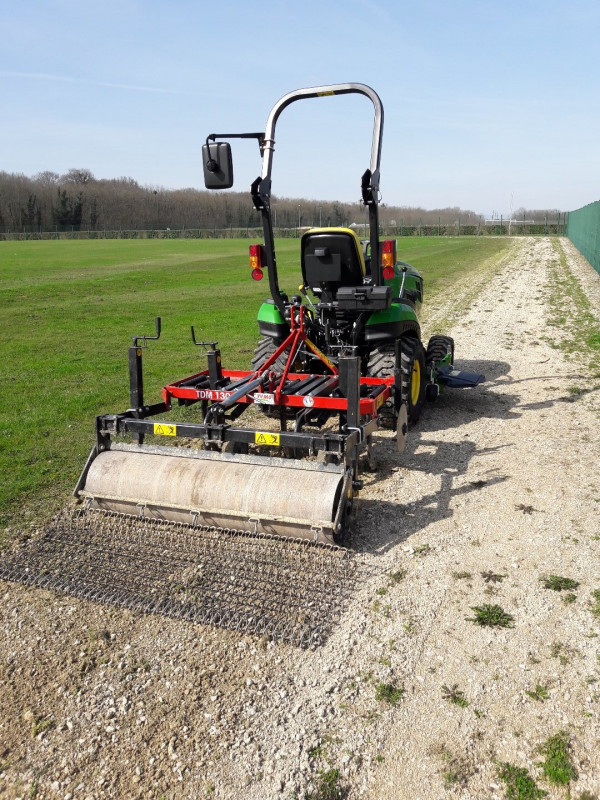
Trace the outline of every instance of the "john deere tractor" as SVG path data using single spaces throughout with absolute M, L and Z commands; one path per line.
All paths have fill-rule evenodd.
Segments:
M 207 368 L 162 387 L 162 402 L 145 403 L 142 376 L 142 350 L 145 340 L 160 337 L 160 321 L 157 317 L 155 337 L 135 337 L 129 351 L 130 408 L 121 413 L 100 415 L 96 421 L 96 441 L 74 494 L 85 502 L 86 513 L 106 512 L 197 526 L 309 539 L 320 542 L 339 541 L 345 533 L 353 501 L 361 486 L 359 456 L 364 452 L 374 468 L 373 435 L 381 425 L 395 428 L 400 450 L 409 424 L 418 420 L 425 398 L 436 398 L 440 384 L 473 385 L 483 378 L 453 368 L 453 341 L 436 335 L 423 347 L 418 315 L 423 298 L 423 278 L 410 264 L 397 260 L 395 239 L 379 240 L 378 203 L 383 110 L 379 96 L 367 85 L 352 83 L 295 90 L 279 100 L 271 111 L 263 133 L 210 134 L 203 146 L 204 179 L 208 189 L 229 189 L 234 182 L 230 138 L 252 138 L 258 141 L 262 162 L 261 175 L 251 184 L 251 198 L 262 220 L 264 242 L 249 246 L 251 276 L 258 281 L 266 274 L 271 296 L 258 309 L 259 341 L 249 370 L 226 370 L 216 342 L 195 342 L 206 349 Z M 352 228 L 329 227 L 307 230 L 300 239 L 299 292 L 290 297 L 279 288 L 271 211 L 271 175 L 277 118 L 286 107 L 299 100 L 330 97 L 352 93 L 366 96 L 375 108 L 370 163 L 360 179 L 362 200 L 369 213 L 369 240 L 361 242 Z M 202 419 L 176 420 L 165 418 L 175 401 L 182 406 L 200 404 Z M 241 425 L 238 421 L 251 405 L 257 405 L 272 418 L 263 425 Z M 181 436 L 198 442 L 195 448 L 170 446 Z M 146 434 L 164 437 L 165 445 L 144 445 Z

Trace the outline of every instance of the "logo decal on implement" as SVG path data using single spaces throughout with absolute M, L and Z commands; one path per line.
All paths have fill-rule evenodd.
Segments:
M 311 396 L 305 396 L 303 399 L 303 405 L 306 407 L 313 407 L 314 405 L 314 398 Z
M 155 435 L 172 436 L 177 436 L 177 430 L 176 425 L 172 424 L 160 423 L 154 423 L 153 428 L 153 432 Z
M 255 392 L 253 396 L 255 403 L 262 404 L 275 405 L 275 395 L 271 393 L 259 392 Z
M 263 432 L 255 431 L 255 444 L 271 446 L 279 446 L 280 442 L 280 435 L 275 433 L 269 432 Z

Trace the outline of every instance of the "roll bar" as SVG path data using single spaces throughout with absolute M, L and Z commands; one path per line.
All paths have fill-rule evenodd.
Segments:
M 302 99 L 356 93 L 361 94 L 369 98 L 374 105 L 375 113 L 370 168 L 371 175 L 376 176 L 378 185 L 384 114 L 382 103 L 376 92 L 369 86 L 359 83 L 347 83 L 326 86 L 298 89 L 283 96 L 273 107 L 268 118 L 262 143 L 263 157 L 262 179 L 269 178 L 270 180 L 275 140 L 275 129 L 277 121 L 282 111 L 293 102 Z M 374 186 L 372 178 L 373 189 L 379 188 Z
M 276 306 L 285 314 L 285 306 L 279 290 L 270 206 L 272 165 L 275 146 L 275 131 L 277 120 L 284 109 L 292 103 L 298 100 L 347 94 L 361 94 L 370 99 L 374 107 L 374 118 L 370 165 L 361 178 L 362 199 L 369 212 L 369 233 L 373 282 L 377 285 L 382 284 L 382 279 L 379 254 L 379 235 L 378 212 L 380 163 L 384 116 L 382 103 L 377 93 L 370 87 L 361 83 L 345 83 L 298 89 L 283 96 L 271 109 L 264 133 L 222 134 L 209 134 L 203 149 L 206 188 L 230 188 L 233 184 L 233 174 L 229 145 L 210 144 L 218 139 L 241 138 L 257 138 L 262 158 L 262 172 L 251 185 L 251 193 L 254 206 L 261 212 L 270 290 Z M 219 147 L 227 148 L 221 155 Z

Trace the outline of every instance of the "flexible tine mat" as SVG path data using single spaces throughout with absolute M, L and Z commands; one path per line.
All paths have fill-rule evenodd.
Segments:
M 334 626 L 361 571 L 361 559 L 350 551 L 330 545 L 253 534 L 247 531 L 193 527 L 186 524 L 147 519 L 94 509 L 65 512 L 55 518 L 42 538 L 30 541 L 0 561 L 0 578 L 52 590 L 81 598 L 254 634 L 304 647 L 321 644 Z

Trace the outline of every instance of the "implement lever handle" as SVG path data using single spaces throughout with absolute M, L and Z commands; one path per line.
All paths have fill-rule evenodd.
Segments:
M 137 347 L 142 346 L 138 343 L 152 340 L 157 340 L 160 338 L 161 330 L 161 318 L 156 316 L 155 321 L 155 336 L 132 336 L 133 347 Z

